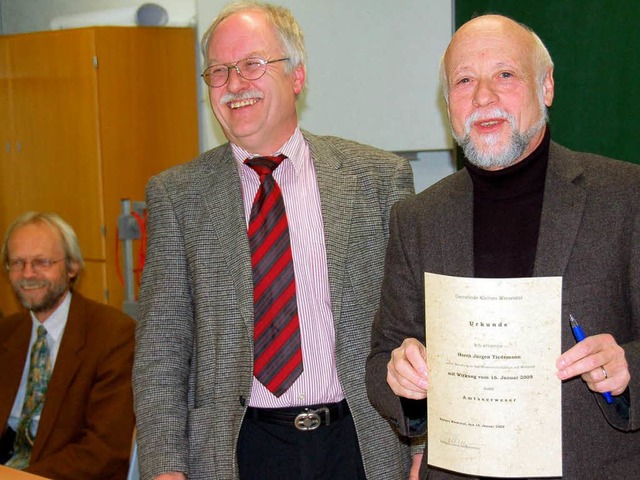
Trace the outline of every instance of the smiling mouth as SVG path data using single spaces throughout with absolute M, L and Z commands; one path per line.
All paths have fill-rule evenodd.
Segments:
M 481 127 L 491 127 L 496 125 L 500 123 L 502 121 L 500 120 L 488 120 L 484 121 L 478 122 Z
M 18 284 L 19 288 L 26 291 L 35 290 L 36 290 L 47 287 L 47 282 L 31 280 L 25 280 L 21 282 Z
M 231 110 L 254 105 L 259 101 L 259 99 L 253 98 L 249 98 L 251 99 L 246 99 L 235 101 L 230 102 L 227 104 Z

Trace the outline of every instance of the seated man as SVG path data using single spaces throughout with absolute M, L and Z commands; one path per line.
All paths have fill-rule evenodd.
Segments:
M 16 296 L 27 311 L 1 318 L 0 326 L 0 464 L 57 480 L 122 479 L 126 477 L 134 420 L 132 401 L 131 378 L 134 344 L 134 320 L 115 309 L 86 299 L 72 289 L 84 264 L 77 238 L 72 228 L 56 214 L 29 212 L 18 218 L 8 229 L 0 254 Z

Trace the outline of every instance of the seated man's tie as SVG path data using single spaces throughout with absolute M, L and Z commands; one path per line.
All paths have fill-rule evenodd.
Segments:
M 26 393 L 14 444 L 14 453 L 5 465 L 13 468 L 22 470 L 28 466 L 35 437 L 32 431 L 32 423 L 35 417 L 41 414 L 45 399 L 48 385 L 51 374 L 51 362 L 46 329 L 41 324 L 37 330 L 37 337 L 32 347 L 31 351 Z

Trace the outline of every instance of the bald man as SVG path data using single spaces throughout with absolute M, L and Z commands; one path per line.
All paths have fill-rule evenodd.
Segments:
M 429 368 L 425 360 L 424 272 L 464 277 L 504 278 L 562 276 L 562 355 L 556 360 L 557 376 L 562 382 L 563 478 L 640 478 L 640 409 L 637 401 L 640 389 L 640 167 L 591 154 L 573 152 L 552 141 L 546 115 L 554 96 L 553 64 L 547 49 L 532 30 L 501 15 L 487 15 L 470 20 L 455 33 L 441 61 L 442 91 L 447 102 L 452 134 L 465 153 L 465 168 L 410 199 L 399 202 L 393 208 L 380 307 L 372 331 L 372 349 L 367 364 L 367 387 L 372 404 L 404 434 L 419 435 L 426 431 L 426 401 L 429 389 Z M 424 458 L 419 478 L 444 479 L 471 478 L 427 465 Z M 569 312 L 581 320 L 587 332 L 597 333 L 576 345 L 568 324 Z M 610 391 L 614 402 L 608 405 L 600 393 Z

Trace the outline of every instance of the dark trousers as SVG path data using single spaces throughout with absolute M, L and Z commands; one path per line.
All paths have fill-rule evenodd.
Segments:
M 240 478 L 242 480 L 366 480 L 353 419 L 351 414 L 331 422 L 329 426 L 323 425 L 312 431 L 299 431 L 292 425 L 274 424 L 246 415 L 242 425 L 238 442 L 238 459 Z
M 13 455 L 13 446 L 16 435 L 16 432 L 9 427 L 8 426 L 0 438 L 0 465 L 4 465 Z

